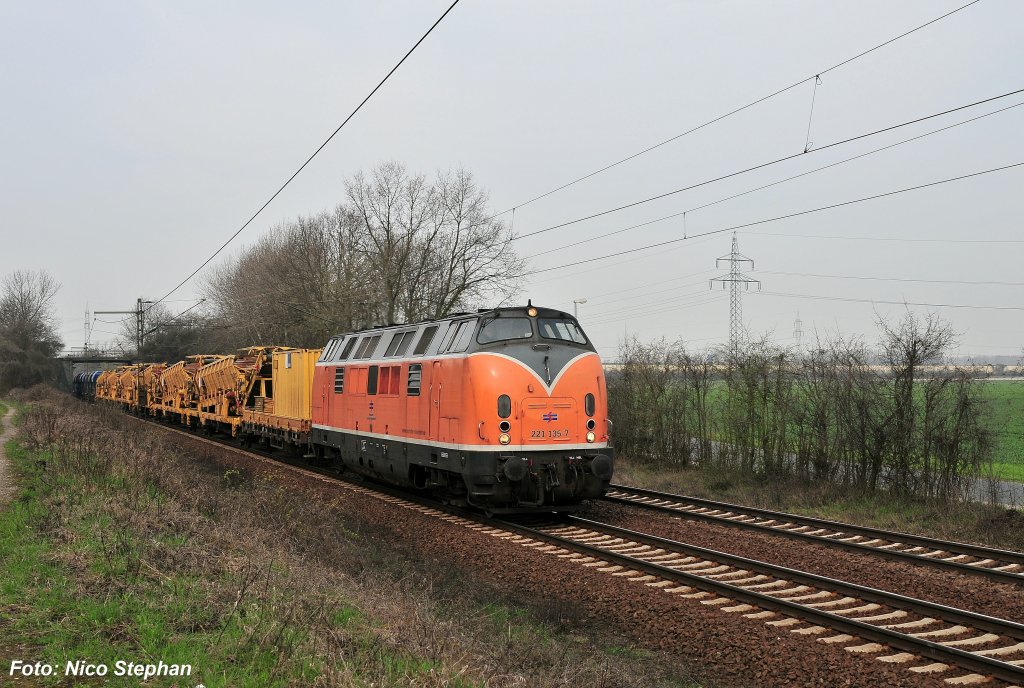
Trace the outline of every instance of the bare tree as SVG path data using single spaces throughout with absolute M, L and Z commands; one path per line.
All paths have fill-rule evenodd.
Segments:
M 52 359 L 63 345 L 58 333 L 53 301 L 60 287 L 54 278 L 44 271 L 25 271 L 19 270 L 4 277 L 0 282 L 0 392 L 16 387 L 26 387 L 49 379 L 56 370 Z
M 359 173 L 346 183 L 347 202 L 330 211 L 283 223 L 210 273 L 204 287 L 211 317 L 210 340 L 218 351 L 250 344 L 322 345 L 330 335 L 383 322 L 416 321 L 478 306 L 498 304 L 514 295 L 524 265 L 513 249 L 511 232 L 490 217 L 487 207 L 488 198 L 464 169 L 439 175 L 432 184 L 422 175 L 412 175 L 401 164 L 390 161 L 365 174 Z
M 415 275 L 410 275 L 410 267 L 417 262 L 415 255 L 417 244 L 428 228 L 437 227 L 438 204 L 435 190 L 428 185 L 423 175 L 410 175 L 403 164 L 392 161 L 375 167 L 369 178 L 361 172 L 345 183 L 351 209 L 360 222 L 359 242 L 355 245 L 363 257 L 374 280 L 373 288 L 381 295 L 381 311 L 377 315 L 389 324 L 407 316 L 402 312 L 401 301 L 407 284 L 415 279 Z
M 410 319 L 436 317 L 484 303 L 503 303 L 516 294 L 526 263 L 517 255 L 512 246 L 513 236 L 511 230 L 493 218 L 488 209 L 489 196 L 476 185 L 470 172 L 461 169 L 438 175 L 434 193 L 437 207 L 432 230 L 415 243 L 416 260 L 414 269 L 410 272 L 406 290 L 406 310 Z

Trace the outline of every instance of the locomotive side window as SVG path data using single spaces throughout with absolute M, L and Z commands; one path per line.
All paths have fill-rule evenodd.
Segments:
M 472 339 L 472 335 L 476 322 L 475 320 L 468 320 L 460 323 L 452 342 L 450 349 L 453 352 L 462 352 L 466 351 Z
M 387 386 L 385 388 L 388 395 L 398 396 L 400 389 L 400 384 L 401 366 L 390 366 L 386 369 L 389 373 Z
M 372 357 L 377 347 L 378 342 L 380 341 L 381 335 L 378 335 L 368 338 L 365 344 L 360 346 L 359 350 L 357 353 L 356 358 L 366 359 Z
M 350 337 L 348 341 L 341 353 L 338 360 L 346 360 L 349 356 L 353 349 L 356 343 L 358 338 L 354 337 Z
M 337 367 L 335 370 L 335 375 L 334 390 L 335 394 L 343 394 L 344 385 L 345 367 Z
M 395 333 L 385 353 L 385 357 L 398 356 L 405 354 L 414 336 L 415 331 L 408 331 L 404 332 Z
M 396 356 L 401 356 L 405 354 L 412 342 L 415 335 L 415 331 L 409 331 L 404 334 L 400 343 L 395 353 Z
M 407 392 L 408 396 L 419 396 L 421 387 L 422 368 L 421 364 L 410 364 L 408 369 Z
M 451 343 L 458 328 L 458 322 L 451 322 L 438 348 L 437 353 L 440 354 L 445 353 L 451 345 Z
M 538 322 L 540 334 L 544 338 L 560 340 L 573 342 L 579 344 L 586 344 L 587 340 L 575 322 L 570 319 L 564 318 L 541 318 Z
M 414 355 L 423 355 L 433 339 L 438 329 L 436 324 L 425 329 L 414 350 Z
M 322 351 L 320 356 L 319 361 L 328 361 L 331 357 L 338 344 L 342 340 L 332 339 L 328 344 Z
M 377 395 L 378 384 L 379 367 L 375 365 L 369 366 L 367 382 L 367 395 Z
M 363 357 L 362 355 L 366 349 L 370 339 L 370 337 L 365 337 L 360 340 L 360 343 L 354 354 L 353 358 L 358 359 Z
M 385 352 L 384 357 L 390 357 L 394 355 L 403 337 L 403 333 L 399 332 L 393 335 L 391 340 Z
M 381 366 L 379 369 L 377 390 L 380 395 L 388 395 L 397 396 L 399 393 L 399 383 L 401 370 L 401 366 Z
M 479 343 L 484 344 L 501 341 L 529 338 L 533 336 L 532 326 L 529 318 L 519 317 L 498 317 L 485 320 L 476 339 Z

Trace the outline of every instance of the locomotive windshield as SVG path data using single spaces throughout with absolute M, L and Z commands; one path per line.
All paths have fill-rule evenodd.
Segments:
M 501 341 L 529 338 L 533 336 L 532 326 L 529 318 L 521 317 L 498 317 L 484 320 L 477 336 L 478 343 L 483 344 Z
M 540 334 L 543 338 L 560 340 L 573 342 L 579 344 L 587 344 L 587 340 L 577 324 L 573 320 L 565 318 L 540 318 L 538 322 Z

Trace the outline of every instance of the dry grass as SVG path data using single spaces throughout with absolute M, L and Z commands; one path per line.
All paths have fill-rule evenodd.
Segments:
M 206 685 L 366 686 L 617 686 L 694 685 L 673 677 L 674 669 L 660 658 L 608 646 L 615 641 L 566 621 L 567 610 L 541 606 L 526 610 L 507 601 L 488 584 L 421 558 L 401 543 L 386 542 L 379 527 L 335 505 L 176 448 L 172 442 L 111 410 L 97 409 L 54 394 L 37 391 L 27 397 L 21 439 L 26 451 L 16 457 L 25 490 L 5 531 L 24 533 L 22 523 L 34 536 L 10 535 L 7 542 L 21 553 L 3 563 L 12 582 L 0 591 L 0 612 L 21 604 L 15 627 L 0 627 L 0 645 L 30 644 L 51 659 L 131 655 L 193 664 Z M 49 580 L 63 581 L 44 590 L 33 568 L 52 570 Z

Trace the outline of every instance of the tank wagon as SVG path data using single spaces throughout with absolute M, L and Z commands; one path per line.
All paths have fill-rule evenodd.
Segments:
M 96 385 L 98 379 L 101 375 L 103 371 L 93 371 L 91 372 L 83 372 L 76 374 L 72 382 L 72 393 L 77 397 L 83 399 L 92 399 L 95 397 Z
M 248 445 L 260 444 L 321 465 L 349 471 L 398 486 L 430 492 L 442 500 L 474 506 L 493 513 L 573 510 L 606 492 L 614 470 L 605 378 L 598 354 L 574 318 L 565 312 L 528 305 L 457 314 L 421 323 L 380 327 L 332 336 L 324 350 L 253 346 L 233 356 L 196 355 L 170 365 L 126 366 L 95 377 L 96 398 L 119 402 L 130 410 L 209 432 L 228 435 Z M 132 398 L 123 390 L 130 382 L 137 391 Z

